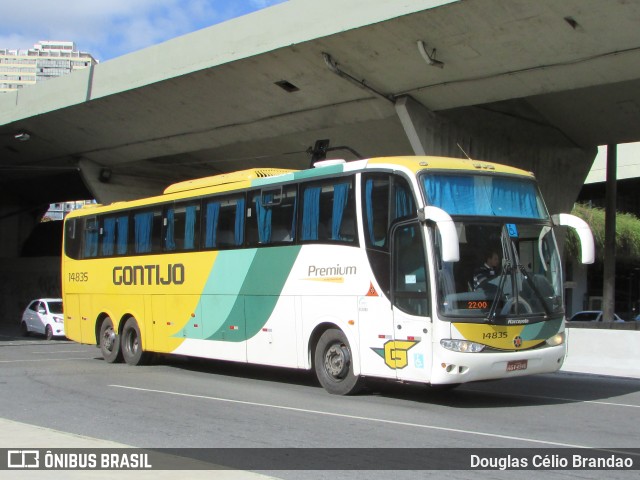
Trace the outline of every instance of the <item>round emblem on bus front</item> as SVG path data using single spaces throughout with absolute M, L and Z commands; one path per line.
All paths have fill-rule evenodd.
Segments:
M 516 348 L 520 348 L 522 346 L 522 342 L 523 342 L 521 337 L 519 336 L 515 336 L 517 337 L 514 337 L 513 343 Z

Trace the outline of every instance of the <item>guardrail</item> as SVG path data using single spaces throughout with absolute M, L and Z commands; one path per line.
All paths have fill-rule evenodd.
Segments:
M 609 322 L 577 322 L 567 323 L 567 354 L 562 371 L 640 378 L 640 322 L 615 323 Z
M 573 328 L 588 329 L 611 330 L 640 330 L 640 321 L 611 322 L 600 322 L 578 321 L 572 322 L 566 322 L 566 327 L 570 329 Z

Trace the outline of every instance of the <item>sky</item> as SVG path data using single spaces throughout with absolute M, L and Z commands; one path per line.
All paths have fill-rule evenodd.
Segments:
M 74 41 L 78 49 L 89 53 L 101 62 L 231 19 L 285 1 L 281 0 L 56 0 L 0 0 L 0 48 L 27 50 L 40 40 Z

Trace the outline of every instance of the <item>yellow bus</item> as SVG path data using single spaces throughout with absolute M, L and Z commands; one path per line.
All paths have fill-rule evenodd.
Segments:
M 70 213 L 65 220 L 62 272 L 66 336 L 74 341 L 98 345 L 106 362 L 146 363 L 151 352 L 314 370 L 323 388 L 336 395 L 357 392 L 367 377 L 452 386 L 467 382 L 549 372 L 560 369 L 566 354 L 561 260 L 554 234 L 554 225 L 572 225 L 580 236 L 585 264 L 593 260 L 593 239 L 586 223 L 567 214 L 549 216 L 531 172 L 487 162 L 439 157 L 389 157 L 354 161 L 326 160 L 307 170 L 253 169 L 177 183 L 155 197 L 106 205 L 93 205 Z

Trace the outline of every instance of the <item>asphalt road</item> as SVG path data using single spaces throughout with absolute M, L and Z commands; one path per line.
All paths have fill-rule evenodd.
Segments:
M 423 387 L 371 382 L 364 394 L 344 398 L 326 393 L 309 373 L 228 363 L 163 357 L 150 366 L 138 367 L 103 362 L 98 348 L 62 340 L 47 341 L 36 337 L 22 338 L 0 333 L 0 418 L 144 448 L 262 448 L 267 447 L 356 448 L 517 448 L 528 449 L 584 447 L 621 451 L 640 448 L 640 379 L 561 373 L 465 385 L 446 393 L 429 392 Z M 389 472 L 367 472 L 295 471 L 266 471 L 277 478 L 389 478 Z M 555 478 L 602 478 L 602 471 L 557 471 L 544 473 Z M 446 472 L 447 478 L 496 478 L 497 472 Z M 606 478 L 634 478 L 634 472 L 609 471 Z M 392 476 L 397 479 L 418 478 L 415 472 L 397 471 Z M 531 478 L 531 471 L 509 472 L 512 478 Z

